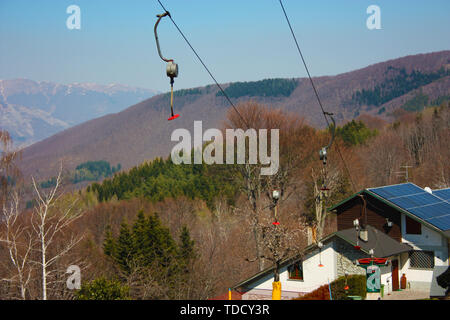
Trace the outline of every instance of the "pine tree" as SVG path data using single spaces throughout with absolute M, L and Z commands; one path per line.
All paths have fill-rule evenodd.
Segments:
M 171 262 L 176 255 L 176 244 L 171 235 L 168 228 L 164 227 L 161 222 L 157 213 L 149 217 L 149 231 L 151 247 L 151 252 L 155 257 L 160 262 L 162 266 L 167 267 Z
M 178 258 L 182 271 L 183 272 L 187 272 L 189 267 L 192 262 L 196 258 L 196 254 L 194 246 L 195 246 L 195 241 L 191 239 L 190 235 L 189 230 L 186 226 L 183 226 L 181 232 L 180 237 L 180 241 L 178 253 Z
M 105 235 L 105 239 L 103 243 L 103 248 L 104 252 L 107 256 L 114 257 L 115 257 L 116 253 L 116 242 L 112 235 L 111 228 L 111 227 L 109 224 L 106 228 Z
M 149 233 L 148 223 L 142 210 L 138 212 L 137 219 L 133 226 L 133 233 L 132 235 L 134 251 L 136 252 L 136 258 L 140 261 L 145 262 L 147 252 L 150 246 L 149 241 L 148 233 Z
M 131 271 L 132 263 L 134 259 L 134 249 L 132 235 L 127 224 L 124 220 L 121 225 L 120 232 L 117 242 L 115 253 L 115 259 L 121 268 L 123 270 L 128 273 Z

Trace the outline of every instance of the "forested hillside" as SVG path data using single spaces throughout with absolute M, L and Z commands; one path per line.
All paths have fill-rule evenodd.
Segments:
M 0 228 L 0 238 L 15 234 L 12 242 L 16 247 L 0 245 L 0 257 L 6 267 L 0 269 L 0 278 L 10 281 L 0 287 L 0 298 L 17 298 L 34 299 L 42 297 L 42 273 L 37 263 L 42 253 L 38 248 L 40 241 L 32 226 L 39 220 L 38 212 L 48 214 L 47 228 L 57 231 L 59 236 L 45 242 L 55 262 L 46 266 L 48 274 L 46 294 L 53 299 L 207 299 L 223 293 L 230 286 L 273 263 L 274 252 L 269 249 L 270 239 L 275 235 L 286 244 L 277 251 L 277 257 L 284 257 L 302 250 L 306 244 L 306 226 L 319 226 L 315 210 L 315 188 L 323 182 L 322 162 L 318 158 L 318 150 L 329 142 L 331 129 L 322 130 L 313 128 L 298 116 L 255 103 L 238 105 L 240 113 L 249 121 L 259 115 L 260 125 L 280 127 L 280 169 L 275 176 L 260 176 L 259 165 L 174 165 L 170 160 L 156 159 L 92 184 L 77 192 L 63 194 L 61 175 L 55 177 L 45 194 L 61 194 L 56 198 L 38 197 L 36 193 L 30 209 L 17 212 L 19 219 Z M 325 202 L 328 207 L 362 188 L 405 182 L 406 177 L 421 187 L 442 188 L 450 186 L 450 150 L 447 145 L 450 138 L 450 106 L 448 102 L 439 106 L 431 106 L 418 113 L 399 112 L 393 124 L 372 116 L 363 116 L 336 128 L 336 135 L 327 166 L 327 184 L 331 192 Z M 81 268 L 84 282 L 80 291 L 69 291 L 59 279 L 74 262 Z M 274 218 L 270 195 L 275 186 L 282 191 L 279 202 L 277 235 L 271 227 Z M 8 153 L 9 137 L 5 134 L 3 139 L 5 147 L 3 167 L 14 177 L 14 153 Z M 105 162 L 88 162 L 78 166 L 78 170 L 87 169 L 112 174 L 111 166 Z M 4 179 L 2 202 L 14 201 L 13 192 L 21 185 L 8 183 L 19 179 Z M 225 128 L 239 127 L 240 117 L 231 110 L 227 115 Z M 324 234 L 334 231 L 333 215 L 324 220 Z M 32 281 L 22 281 L 18 275 L 30 274 Z M 398 174 L 405 165 L 410 166 L 408 173 Z M 12 261 L 20 261 L 24 267 L 17 269 Z M 265 254 L 263 259 L 254 259 L 257 252 Z M 40 192 L 40 186 L 34 186 L 36 192 Z M 344 158 L 338 155 L 338 146 Z
M 213 200 L 220 195 L 230 203 L 234 200 L 238 191 L 236 187 L 232 184 L 232 179 L 227 171 L 217 166 L 210 166 L 203 164 L 175 165 L 170 158 L 165 160 L 160 158 L 150 162 L 145 163 L 126 172 L 118 173 L 111 179 L 104 180 L 101 184 L 95 183 L 88 187 L 87 192 L 91 191 L 96 194 L 99 201 L 107 201 L 113 198 L 120 200 L 134 198 L 144 198 L 154 201 L 162 201 L 166 198 L 176 198 L 182 196 L 192 199 L 199 199 L 204 201 L 212 208 Z
M 359 105 L 380 106 L 387 102 L 392 100 L 414 90 L 450 75 L 450 69 L 441 68 L 435 72 L 422 72 L 414 69 L 412 72 L 408 73 L 405 68 L 401 68 L 401 69 L 390 66 L 385 71 L 387 78 L 383 83 L 377 85 L 371 89 L 358 91 L 352 96 L 353 101 Z M 428 101 L 425 102 L 425 106 L 428 102 Z
M 227 95 L 232 98 L 238 98 L 247 96 L 250 97 L 276 97 L 280 96 L 289 97 L 298 85 L 298 80 L 294 79 L 264 79 L 266 80 L 251 82 L 238 82 L 232 83 L 224 90 Z M 215 96 L 223 96 L 223 92 L 218 92 Z
M 66 169 L 72 171 L 82 162 L 105 160 L 112 164 L 120 163 L 123 169 L 129 169 L 145 161 L 167 156 L 175 143 L 170 140 L 171 132 L 177 128 L 192 128 L 194 121 L 202 120 L 204 128 L 220 128 L 228 110 L 231 106 L 216 85 L 209 85 L 204 87 L 176 90 L 174 101 L 175 112 L 181 115 L 176 121 L 166 122 L 170 112 L 170 95 L 166 93 L 151 98 L 116 114 L 110 115 L 86 122 L 24 149 L 20 166 L 25 175 L 36 174 L 43 180 L 53 177 L 62 160 Z M 314 81 L 325 110 L 334 113 L 337 123 L 341 126 L 361 115 L 377 116 L 390 123 L 395 120 L 397 110 L 402 109 L 409 112 L 421 111 L 426 105 L 439 105 L 448 100 L 450 84 L 450 50 L 431 53 L 408 56 L 375 64 L 361 69 L 333 76 L 315 77 Z M 311 126 L 323 129 L 326 124 L 322 115 L 314 92 L 308 79 L 267 79 L 259 81 L 226 83 L 221 86 L 234 104 L 254 101 L 297 114 L 305 119 Z

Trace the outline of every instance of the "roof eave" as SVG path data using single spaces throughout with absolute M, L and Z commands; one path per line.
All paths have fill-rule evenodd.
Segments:
M 341 201 L 337 204 L 327 209 L 327 211 L 332 211 L 339 207 L 345 203 L 353 199 L 363 193 L 367 189 L 364 189 L 360 191 Z
M 235 290 L 240 287 L 243 287 L 248 283 L 256 281 L 269 274 L 275 269 L 275 266 L 270 266 L 272 267 L 267 268 L 264 270 L 257 273 L 251 277 L 244 280 L 231 287 L 231 289 Z M 287 258 L 280 263 L 280 268 L 284 267 L 291 262 L 295 262 L 296 260 L 300 259 L 300 254 L 297 254 L 297 255 Z

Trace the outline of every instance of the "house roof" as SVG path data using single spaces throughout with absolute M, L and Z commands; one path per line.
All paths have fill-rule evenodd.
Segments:
M 233 286 L 234 287 L 230 288 L 234 290 L 241 287 L 245 287 L 248 283 L 251 283 L 259 280 L 269 274 L 273 272 L 275 268 L 275 266 L 271 266 L 271 267 L 265 269 L 242 281 Z M 288 265 L 298 261 L 301 259 L 301 255 L 297 255 L 286 259 L 281 262 L 279 267 L 282 268 Z
M 330 211 L 336 209 L 362 193 L 368 194 L 380 200 L 398 211 L 402 212 L 424 224 L 447 235 L 446 231 L 450 230 L 450 202 L 447 198 L 450 193 L 450 189 L 436 190 L 430 193 L 412 183 L 401 184 L 365 189 L 340 202 L 329 209 Z
M 366 242 L 360 239 L 354 228 L 339 231 L 335 233 L 335 235 L 354 246 L 359 245 L 362 251 L 369 253 L 370 249 L 374 250 L 374 257 L 384 258 L 399 254 L 405 252 L 411 251 L 414 248 L 405 243 L 401 243 L 393 239 L 383 232 L 371 226 L 367 226 L 368 236 L 368 241 Z
M 334 237 L 338 237 L 347 242 L 353 246 L 360 245 L 360 250 L 368 254 L 371 248 L 374 250 L 374 257 L 383 258 L 395 255 L 412 250 L 414 248 L 405 243 L 400 243 L 383 232 L 369 225 L 365 228 L 368 230 L 368 241 L 366 242 L 360 239 L 356 232 L 356 228 L 351 228 L 335 232 L 327 236 L 320 241 L 323 243 L 328 241 Z M 306 252 L 310 251 L 316 248 L 317 244 L 314 243 L 305 249 Z

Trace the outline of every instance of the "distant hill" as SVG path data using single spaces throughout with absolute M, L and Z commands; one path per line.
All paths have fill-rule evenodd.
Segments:
M 11 134 L 17 146 L 25 146 L 46 138 L 60 131 L 94 118 L 121 111 L 133 104 L 152 97 L 156 92 L 151 90 L 129 87 L 117 84 L 105 85 L 90 83 L 77 83 L 65 85 L 48 82 L 38 82 L 26 79 L 14 79 L 10 80 L 0 80 L 0 127 L 7 129 Z
M 60 160 L 64 160 L 64 167 L 71 170 L 81 163 L 88 161 L 106 160 L 112 163 L 121 163 L 124 169 L 159 156 L 167 157 L 175 143 L 170 141 L 171 132 L 177 128 L 188 128 L 192 133 L 194 120 L 202 120 L 204 131 L 208 128 L 220 128 L 229 105 L 215 85 L 178 91 L 175 94 L 175 109 L 182 117 L 170 122 L 166 121 L 169 114 L 169 94 L 160 94 L 118 113 L 112 114 L 77 125 L 24 149 L 21 167 L 25 174 L 37 174 L 43 177 L 54 175 Z M 417 106 L 422 101 L 436 101 L 445 100 L 450 94 L 450 50 L 433 53 L 414 55 L 375 64 L 362 69 L 334 76 L 317 77 L 314 80 L 325 109 L 334 113 L 339 123 L 345 122 L 364 114 L 377 115 L 389 120 L 390 113 L 399 108 L 407 108 L 411 105 Z M 226 84 L 222 85 L 235 103 L 252 99 L 270 105 L 295 112 L 305 117 L 311 125 L 324 127 L 324 120 L 308 79 L 268 79 L 260 81 Z

